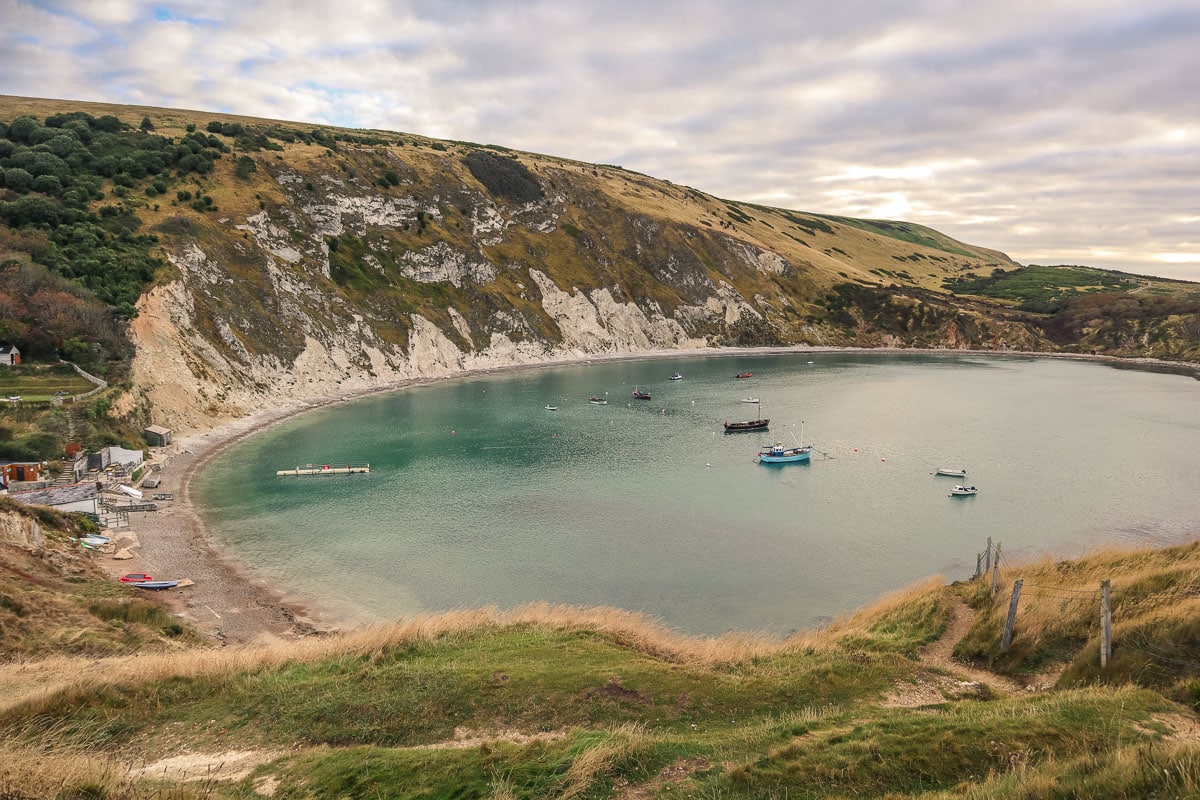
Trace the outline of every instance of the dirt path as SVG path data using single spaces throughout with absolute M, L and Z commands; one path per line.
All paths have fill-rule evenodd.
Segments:
M 1010 695 L 1025 691 L 1025 687 L 1020 685 L 1006 677 L 990 672 L 973 668 L 958 661 L 953 658 L 953 648 L 967 633 L 974 621 L 975 614 L 962 598 L 952 595 L 948 597 L 950 623 L 946 630 L 938 640 L 920 649 L 919 656 L 922 663 L 965 677 L 969 681 L 983 684 L 999 692 Z
M 1026 692 L 1027 688 L 1006 677 L 972 667 L 955 660 L 953 656 L 954 647 L 967 633 L 974 621 L 975 614 L 961 598 L 951 595 L 947 599 L 951 621 L 939 639 L 917 650 L 919 660 L 927 669 L 919 671 L 912 682 L 898 683 L 882 703 L 886 707 L 914 707 L 941 703 L 951 698 L 980 694 L 982 686 L 994 693 L 1009 696 Z

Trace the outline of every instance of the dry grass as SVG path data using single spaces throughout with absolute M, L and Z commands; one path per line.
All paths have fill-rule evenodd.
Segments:
M 1127 624 L 1163 611 L 1178 613 L 1181 603 L 1190 603 L 1200 596 L 1200 542 L 1183 547 L 1160 550 L 1135 550 L 1107 548 L 1071 562 L 1055 562 L 1049 559 L 1033 564 L 1007 566 L 1001 569 L 999 601 L 1006 610 L 1010 595 L 1003 587 L 1010 589 L 1016 579 L 1024 580 L 1019 604 L 1018 623 L 1023 636 L 1040 637 L 1052 632 L 1081 627 L 1094 629 L 1098 627 L 1102 579 L 1110 582 L 1115 624 Z
M 870 605 L 838 617 L 828 627 L 815 631 L 805 631 L 795 634 L 787 640 L 788 649 L 831 649 L 852 638 L 864 638 L 873 635 L 872 629 L 879 621 L 927 600 L 932 596 L 940 596 L 946 584 L 943 576 L 934 576 L 882 596 Z
M 627 723 L 613 731 L 611 737 L 596 745 L 583 750 L 573 761 L 564 778 L 562 791 L 556 796 L 562 800 L 570 800 L 586 793 L 599 778 L 611 774 L 615 765 L 634 758 L 651 750 L 654 743 L 642 723 Z
M 609 637 L 622 646 L 672 662 L 700 666 L 738 663 L 792 652 L 835 649 L 846 637 L 863 634 L 879 619 L 942 588 L 941 579 L 934 578 L 884 597 L 877 603 L 852 614 L 821 631 L 799 633 L 783 641 L 765 634 L 730 633 L 714 638 L 691 637 L 673 631 L 647 616 L 607 607 L 584 608 L 536 602 L 505 611 L 486 608 L 412 617 L 338 636 L 312 638 L 289 643 L 169 653 L 151 653 L 99 659 L 65 657 L 0 664 L 0 683 L 7 688 L 0 700 L 0 713 L 24 705 L 23 714 L 36 713 L 37 703 L 53 704 L 55 695 L 64 690 L 86 691 L 100 686 L 160 681 L 171 678 L 233 679 L 237 674 L 280 667 L 286 664 L 312 662 L 338 655 L 371 657 L 404 645 L 433 641 L 442 637 L 515 627 L 541 627 L 566 631 L 591 631 Z

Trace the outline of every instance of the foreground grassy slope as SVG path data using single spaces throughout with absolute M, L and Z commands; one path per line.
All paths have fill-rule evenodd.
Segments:
M 945 586 L 934 579 L 823 629 L 780 642 L 732 636 L 710 641 L 684 638 L 624 612 L 532 606 L 505 613 L 486 610 L 410 620 L 342 637 L 307 641 L 279 649 L 200 651 L 184 656 L 148 655 L 109 661 L 100 673 L 82 680 L 61 667 L 47 670 L 45 689 L 0 703 L 0 791 L 11 797 L 362 797 L 662 797 L 666 798 L 897 797 L 1190 797 L 1200 790 L 1200 679 L 1183 665 L 1200 663 L 1200 640 L 1187 631 L 1195 610 L 1178 602 L 1194 590 L 1200 570 L 1200 544 L 1160 551 L 1102 553 L 1083 560 L 1004 568 L 1002 579 L 1084 586 L 1103 573 L 1113 578 L 1118 624 L 1114 666 L 1098 671 L 1094 621 L 1061 621 L 1073 634 L 1055 632 L 1053 616 L 1032 604 L 1018 620 L 1017 652 L 991 659 L 1001 669 L 1058 685 L 1038 690 L 1013 690 L 1002 680 L 968 672 L 968 683 L 952 675 L 959 667 L 932 661 L 924 648 L 947 633 L 965 598 L 982 610 L 958 651 L 983 663 L 998 634 L 988 580 Z M 161 780 L 179 754 L 206 754 L 207 781 Z M 1157 656 L 1156 669 L 1134 668 L 1133 654 Z M 225 772 L 222 763 L 239 760 L 241 771 Z

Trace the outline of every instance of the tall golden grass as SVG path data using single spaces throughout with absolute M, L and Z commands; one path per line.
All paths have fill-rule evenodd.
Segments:
M 642 723 L 626 723 L 612 731 L 610 738 L 584 750 L 576 756 L 563 779 L 563 788 L 557 796 L 560 800 L 571 800 L 585 793 L 592 788 L 598 777 L 610 774 L 614 765 L 622 761 L 635 758 L 640 754 L 649 752 L 653 746 L 653 741 Z
M 1017 626 L 1022 637 L 1036 637 L 1069 631 L 1087 631 L 1094 635 L 1099 633 L 1101 580 L 1110 580 L 1114 627 L 1162 613 L 1185 613 L 1185 607 L 1193 604 L 1200 593 L 1200 542 L 1179 547 L 1156 550 L 1137 550 L 1109 547 L 1072 561 L 1058 562 L 1049 559 L 1027 564 L 1005 564 L 1000 571 L 1000 591 L 993 605 L 998 609 L 1006 609 L 1014 581 L 1021 578 L 1023 587 L 1018 606 Z

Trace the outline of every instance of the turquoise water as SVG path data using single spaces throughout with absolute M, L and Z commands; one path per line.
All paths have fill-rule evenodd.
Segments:
M 613 606 L 646 613 L 685 633 L 716 634 L 732 629 L 778 633 L 813 627 L 925 576 L 970 577 L 988 536 L 1002 543 L 1007 557 L 1070 556 L 1110 542 L 1163 545 L 1187 540 L 1200 530 L 1200 495 L 1191 487 L 1200 467 L 1200 383 L 1187 377 L 1054 358 L 816 354 L 607 362 L 451 382 L 343 403 L 297 417 L 231 447 L 209 463 L 195 485 L 210 530 L 257 573 L 296 600 L 361 624 L 429 611 L 534 601 Z M 816 446 L 811 464 L 761 465 L 754 460 L 759 444 L 778 439 L 790 445 L 802 437 Z M 276 469 L 330 463 L 371 464 L 370 476 L 275 477 Z M 720 423 L 758 415 L 743 397 L 758 397 L 771 433 L 724 434 Z M 948 498 L 954 479 L 931 476 L 937 466 L 965 466 L 978 496 Z M 609 406 L 591 406 L 586 398 L 608 392 Z M 651 401 L 632 401 L 634 386 L 652 393 Z

